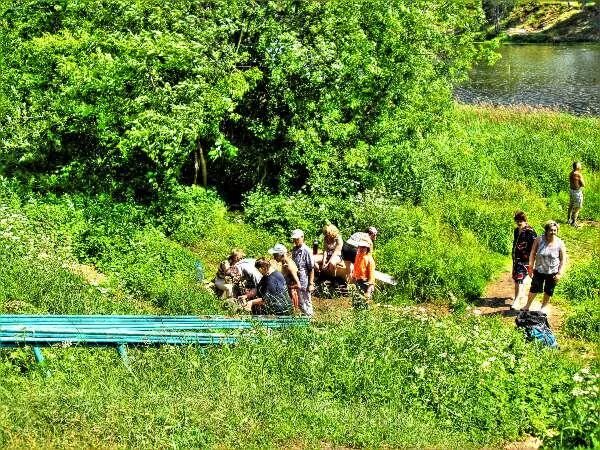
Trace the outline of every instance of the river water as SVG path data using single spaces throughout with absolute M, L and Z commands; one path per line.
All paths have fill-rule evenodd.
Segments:
M 502 57 L 494 66 L 480 65 L 473 69 L 470 81 L 455 90 L 455 95 L 458 100 L 465 103 L 487 103 L 495 105 L 512 105 L 519 104 L 550 107 L 582 115 L 600 115 L 600 44 L 583 43 L 563 45 L 547 44 L 513 44 L 503 45 L 500 50 Z

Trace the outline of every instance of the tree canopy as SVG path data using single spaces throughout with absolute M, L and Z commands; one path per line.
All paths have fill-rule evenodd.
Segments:
M 392 175 L 409 171 L 410 161 L 403 157 L 406 145 L 437 128 L 452 102 L 452 86 L 463 78 L 479 51 L 475 40 L 483 17 L 480 2 L 473 0 L 442 2 L 435 0 L 273 0 L 267 1 L 209 0 L 0 0 L 0 169 L 8 174 L 35 175 L 35 182 L 52 187 L 95 186 L 117 192 L 146 195 L 166 190 L 179 183 L 203 183 L 203 171 L 208 182 L 236 196 L 260 184 L 282 192 L 299 190 L 344 195 L 375 185 L 386 170 Z

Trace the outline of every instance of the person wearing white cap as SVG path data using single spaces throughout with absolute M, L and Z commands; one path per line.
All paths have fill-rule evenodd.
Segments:
M 366 237 L 357 242 L 357 254 L 353 266 L 352 279 L 359 290 L 367 299 L 371 298 L 375 284 L 375 262 L 372 256 L 372 240 L 368 237 Z
M 312 317 L 313 313 L 313 309 L 311 295 L 314 288 L 314 261 L 313 256 L 310 250 L 304 243 L 304 235 L 303 231 L 299 229 L 295 229 L 291 234 L 291 238 L 294 244 L 291 256 L 298 269 L 298 277 L 300 285 L 299 292 L 299 306 L 302 313 L 307 316 Z
M 298 267 L 288 254 L 287 248 L 282 244 L 278 243 L 272 248 L 267 251 L 272 254 L 275 261 L 281 264 L 281 271 L 286 281 L 290 297 L 294 308 L 299 309 L 299 294 L 300 282 L 298 276 Z

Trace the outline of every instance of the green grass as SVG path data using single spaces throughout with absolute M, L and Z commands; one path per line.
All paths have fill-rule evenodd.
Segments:
M 235 347 L 215 348 L 200 353 L 195 347 L 131 350 L 132 374 L 119 364 L 115 351 L 82 349 L 58 349 L 47 351 L 50 379 L 32 365 L 31 358 L 18 351 L 0 353 L 0 373 L 4 389 L 0 390 L 0 444 L 18 447 L 32 442 L 40 446 L 89 446 L 160 447 L 173 445 L 187 447 L 268 447 L 282 445 L 318 446 L 323 442 L 335 445 L 366 447 L 393 446 L 476 447 L 516 439 L 524 432 L 542 434 L 552 425 L 569 398 L 565 394 L 574 385 L 573 376 L 579 366 L 557 353 L 526 344 L 520 334 L 503 326 L 499 320 L 460 319 L 450 318 L 439 321 L 404 318 L 368 313 L 336 325 L 266 335 Z
M 46 350 L 47 367 L 36 367 L 30 349 L 0 350 L 0 446 L 9 447 L 316 447 L 324 446 L 469 448 L 496 447 L 530 433 L 557 447 L 592 446 L 598 441 L 598 392 L 594 390 L 598 368 L 597 304 L 599 228 L 588 226 L 580 230 L 562 226 L 561 232 L 571 257 L 571 269 L 556 294 L 567 314 L 564 335 L 586 340 L 593 360 L 565 351 L 549 351 L 525 342 L 521 333 L 497 319 L 475 318 L 459 314 L 439 319 L 370 310 L 363 314 L 346 313 L 340 320 L 316 322 L 311 328 L 259 335 L 236 346 L 204 349 L 172 347 L 131 349 L 131 373 L 121 363 L 114 349 L 58 347 Z M 599 219 L 600 121 L 553 113 L 462 107 L 457 107 L 452 128 L 422 143 L 414 170 L 420 177 L 418 206 L 381 188 L 352 199 L 271 196 L 265 192 L 248 199 L 246 215 L 228 213 L 224 204 L 212 192 L 186 187 L 159 205 L 144 206 L 82 195 L 34 196 L 8 180 L 0 180 L 0 312 L 81 313 L 156 313 L 181 314 L 222 312 L 218 300 L 197 283 L 194 262 L 202 260 L 209 276 L 232 247 L 242 247 L 252 256 L 263 255 L 271 245 L 286 238 L 290 228 L 303 225 L 312 240 L 324 219 L 339 221 L 345 234 L 373 223 L 380 231 L 375 254 L 379 268 L 397 276 L 400 287 L 378 294 L 377 302 L 403 304 L 425 301 L 464 302 L 480 295 L 487 282 L 504 268 L 509 257 L 513 211 L 524 208 L 538 232 L 544 220 L 565 218 L 567 175 L 573 158 L 583 160 L 588 184 L 582 217 Z M 83 263 L 107 276 L 98 286 L 92 286 L 73 267 Z

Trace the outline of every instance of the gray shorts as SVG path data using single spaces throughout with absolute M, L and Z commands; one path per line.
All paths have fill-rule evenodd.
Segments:
M 570 207 L 575 208 L 580 208 L 582 207 L 583 199 L 583 193 L 581 189 L 576 190 L 572 189 L 570 189 Z

